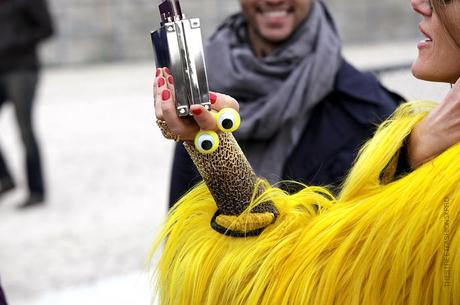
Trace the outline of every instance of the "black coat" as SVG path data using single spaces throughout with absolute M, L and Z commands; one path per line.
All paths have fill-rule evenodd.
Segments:
M 344 60 L 336 76 L 334 90 L 316 106 L 298 144 L 284 166 L 283 179 L 297 181 L 309 185 L 331 186 L 335 192 L 351 167 L 361 146 L 371 137 L 380 123 L 390 115 L 403 100 L 402 97 L 384 88 L 372 74 L 360 72 Z M 181 143 L 175 147 L 170 192 L 170 206 L 176 202 L 184 193 L 202 179 Z M 294 193 L 299 188 L 292 185 L 284 185 L 282 188 Z
M 39 43 L 53 34 L 53 24 L 46 0 L 0 0 L 0 73 L 9 72 L 15 70 L 34 70 L 38 69 L 39 65 L 36 48 Z

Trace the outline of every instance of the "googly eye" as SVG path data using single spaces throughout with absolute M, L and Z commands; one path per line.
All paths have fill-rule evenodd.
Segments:
M 225 108 L 218 112 L 216 119 L 217 119 L 217 125 L 220 130 L 224 132 L 233 132 L 239 128 L 241 120 L 238 112 L 232 108 Z
M 204 154 L 208 154 L 212 153 L 217 150 L 219 143 L 219 139 L 217 133 L 213 131 L 200 131 L 195 137 L 194 143 L 195 147 L 199 152 Z

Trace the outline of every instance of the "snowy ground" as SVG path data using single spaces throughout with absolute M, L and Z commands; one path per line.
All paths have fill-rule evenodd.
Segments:
M 150 245 L 165 214 L 172 144 L 162 139 L 159 132 L 154 126 L 154 115 L 151 94 L 153 67 L 150 62 L 139 63 L 104 65 L 87 67 L 51 69 L 44 72 L 36 110 L 36 124 L 41 141 L 49 190 L 47 206 L 27 211 L 19 211 L 14 208 L 24 195 L 21 153 L 11 107 L 4 107 L 0 113 L 0 144 L 22 188 L 0 199 L 0 276 L 11 305 L 71 305 L 75 304 L 98 305 L 146 305 L 151 303 L 151 291 L 146 269 L 146 260 Z M 384 46 L 345 49 L 345 55 L 362 68 L 374 68 L 387 63 L 402 63 L 413 57 L 414 50 L 405 46 L 394 47 Z M 448 90 L 448 85 L 434 85 L 414 80 L 408 70 L 384 75 L 381 80 L 392 89 L 397 90 L 409 99 L 440 99 Z

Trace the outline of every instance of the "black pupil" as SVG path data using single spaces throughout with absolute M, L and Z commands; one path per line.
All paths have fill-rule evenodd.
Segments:
M 212 142 L 210 140 L 206 140 L 202 142 L 202 147 L 204 150 L 208 150 L 212 148 Z
M 232 128 L 233 126 L 233 121 L 230 119 L 224 119 L 222 122 L 222 124 L 223 128 L 228 129 Z

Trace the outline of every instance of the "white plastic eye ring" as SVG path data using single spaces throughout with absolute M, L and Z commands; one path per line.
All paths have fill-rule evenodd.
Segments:
M 219 139 L 217 133 L 213 131 L 199 131 L 195 137 L 194 143 L 195 147 L 200 153 L 207 154 L 214 153 L 212 152 L 216 151 L 219 145 Z
M 235 109 L 231 108 L 225 108 L 218 112 L 216 119 L 217 119 L 217 125 L 220 130 L 224 132 L 233 132 L 237 130 L 239 128 L 241 120 L 239 114 Z

